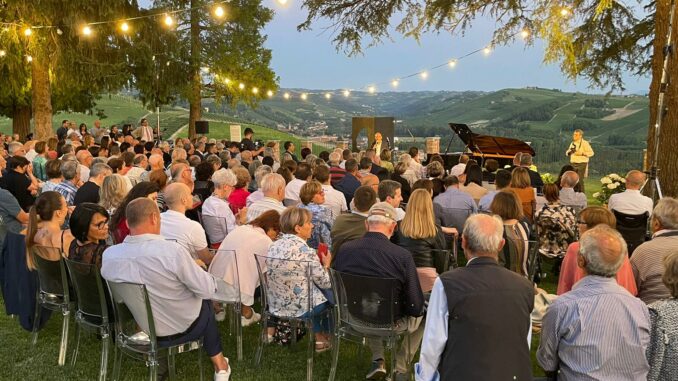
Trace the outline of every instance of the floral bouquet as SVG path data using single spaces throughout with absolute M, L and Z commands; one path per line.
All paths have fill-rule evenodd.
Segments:
M 548 173 L 543 173 L 542 175 L 541 173 L 541 178 L 544 184 L 554 184 L 556 180 L 556 179 L 552 174 Z
M 618 193 L 624 192 L 626 189 L 625 182 L 627 181 L 622 177 L 615 173 L 613 173 L 601 178 L 601 191 L 593 194 L 593 197 L 598 200 L 602 204 L 607 204 L 611 195 Z

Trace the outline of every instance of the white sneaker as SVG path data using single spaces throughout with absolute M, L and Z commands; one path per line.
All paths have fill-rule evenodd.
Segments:
M 222 370 L 214 373 L 214 381 L 229 381 L 229 380 L 231 373 L 231 367 L 228 358 L 226 358 L 226 362 L 229 364 L 228 370 Z
M 249 318 L 247 318 L 243 316 L 241 316 L 241 323 L 242 327 L 246 327 L 256 323 L 260 321 L 261 317 L 260 313 L 253 312 L 252 316 Z
M 215 317 L 216 321 L 220 322 L 224 321 L 226 316 L 226 312 L 225 310 L 221 310 L 221 311 L 215 314 Z

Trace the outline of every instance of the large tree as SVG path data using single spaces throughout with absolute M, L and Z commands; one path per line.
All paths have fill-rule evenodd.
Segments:
M 81 0 L 60 1 L 56 0 L 33 1 L 11 0 L 0 0 L 0 21 L 6 23 L 0 33 L 0 46 L 6 46 L 5 57 L 0 58 L 0 72 L 7 73 L 0 88 L 0 112 L 15 119 L 14 126 L 16 132 L 27 133 L 31 113 L 34 120 L 36 138 L 45 139 L 53 134 L 52 115 L 55 110 L 85 111 L 92 108 L 96 99 L 101 92 L 118 90 L 127 80 L 128 74 L 125 59 L 125 39 L 116 30 L 117 25 L 110 23 L 89 26 L 91 34 L 83 33 L 84 23 L 117 19 L 136 15 L 138 7 L 135 0 L 112 0 L 104 2 Z
M 545 41 L 544 61 L 548 63 L 559 62 L 564 75 L 573 79 L 580 77 L 589 81 L 595 87 L 612 91 L 624 89 L 623 73 L 629 71 L 639 75 L 651 74 L 650 99 L 650 115 L 647 144 L 649 166 L 656 164 L 660 169 L 661 184 L 666 195 L 678 196 L 678 150 L 674 149 L 678 144 L 678 109 L 669 107 L 662 120 L 658 162 L 654 163 L 655 124 L 660 114 L 657 104 L 661 81 L 663 60 L 669 21 L 670 1 L 655 1 L 638 3 L 609 0 L 591 0 L 558 2 L 544 1 L 426 0 L 417 2 L 408 0 L 304 0 L 303 5 L 308 11 L 307 19 L 298 29 L 310 29 L 315 22 L 322 19 L 331 19 L 337 48 L 354 55 L 362 52 L 366 39 L 370 45 L 379 43 L 393 32 L 392 23 L 396 22 L 395 31 L 405 36 L 416 38 L 427 32 L 447 32 L 460 35 L 468 30 L 477 17 L 486 17 L 496 20 L 493 44 L 507 44 L 520 37 L 523 31 L 528 33 L 528 44 L 538 38 Z M 670 80 L 665 89 L 666 105 L 678 103 L 678 80 Z M 678 78 L 678 64 L 672 56 L 667 70 L 669 79 Z M 678 35 L 678 16 L 673 25 L 674 41 Z
M 273 18 L 273 11 L 261 5 L 261 0 L 236 0 L 219 4 L 225 13 L 221 17 L 215 14 L 216 8 L 209 6 L 214 3 L 203 0 L 156 0 L 153 5 L 158 9 L 185 10 L 176 14 L 176 24 L 166 28 L 166 33 L 173 33 L 178 43 L 166 45 L 155 50 L 168 68 L 156 73 L 157 83 L 139 87 L 142 96 L 153 100 L 152 91 L 170 94 L 174 93 L 189 101 L 189 136 L 195 136 L 195 121 L 200 119 L 202 110 L 201 101 L 208 93 L 218 101 L 234 105 L 240 101 L 253 106 L 269 91 L 276 91 L 278 79 L 270 68 L 271 52 L 263 46 L 266 38 L 261 32 L 265 24 Z M 180 71 L 182 81 L 164 80 L 165 76 L 173 76 Z M 239 88 L 240 83 L 245 85 L 244 89 Z

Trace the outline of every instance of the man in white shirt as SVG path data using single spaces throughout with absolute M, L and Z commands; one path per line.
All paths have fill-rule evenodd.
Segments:
M 559 200 L 561 205 L 574 207 L 581 210 L 587 207 L 587 198 L 584 192 L 575 192 L 574 188 L 578 183 L 580 179 L 579 175 L 573 171 L 566 171 L 561 178 L 561 189 L 559 193 Z
M 248 223 L 255 219 L 268 210 L 275 210 L 281 213 L 286 209 L 282 202 L 285 197 L 285 179 L 280 174 L 272 173 L 265 176 L 264 177 L 261 182 L 261 189 L 264 195 L 264 199 L 256 201 L 249 206 L 247 212 L 247 221 Z
M 298 164 L 295 174 L 294 172 L 295 178 L 286 186 L 285 191 L 285 204 L 288 206 L 297 205 L 300 201 L 299 194 L 302 186 L 311 179 L 312 174 L 310 165 L 304 162 Z
M 320 164 L 315 170 L 313 175 L 314 179 L 321 183 L 325 196 L 325 201 L 323 205 L 329 208 L 332 212 L 335 220 L 341 213 L 349 211 L 348 210 L 346 199 L 343 193 L 333 188 L 331 185 L 329 167 Z
M 194 259 L 200 259 L 206 266 L 211 262 L 213 255 L 208 248 L 205 231 L 199 223 L 190 219 L 185 215 L 186 211 L 193 206 L 193 198 L 190 190 L 185 184 L 179 183 L 172 183 L 165 188 L 164 194 L 165 202 L 168 207 L 167 211 L 161 214 L 161 225 L 160 234 L 167 239 L 175 241 L 185 248 Z
M 462 154 L 459 158 L 458 164 L 457 164 L 451 168 L 449 174 L 455 176 L 459 176 L 463 174 L 465 170 L 467 164 L 469 160 L 469 156 L 468 155 Z
M 132 201 L 126 208 L 126 218 L 130 233 L 121 244 L 109 247 L 103 255 L 101 273 L 102 277 L 111 282 L 121 283 L 125 282 L 144 284 L 148 292 L 153 314 L 158 343 L 160 347 L 172 346 L 202 338 L 204 349 L 210 357 L 215 369 L 214 381 L 228 381 L 231 373 L 227 358 L 223 356 L 219 332 L 215 319 L 211 299 L 218 299 L 226 290 L 226 285 L 198 267 L 192 260 L 189 254 L 179 245 L 160 236 L 160 214 L 155 202 L 146 198 L 140 198 Z
M 83 150 L 78 151 L 76 155 L 76 159 L 77 159 L 80 165 L 80 178 L 83 182 L 87 182 L 89 179 L 90 169 L 93 158 L 92 154 L 86 149 L 81 149 Z
M 632 215 L 639 215 L 646 212 L 651 216 L 653 208 L 653 203 L 652 199 L 641 194 L 640 190 L 646 179 L 646 175 L 642 172 L 637 170 L 630 170 L 626 176 L 626 190 L 621 193 L 611 195 L 608 204 L 609 211 L 615 210 L 622 213 Z
M 413 170 L 417 179 L 420 179 L 424 177 L 424 168 L 420 162 L 419 151 L 418 147 L 411 147 L 408 152 L 412 159 L 409 164 L 409 168 Z
M 395 181 L 389 180 L 385 180 L 380 182 L 378 188 L 378 197 L 381 202 L 385 202 L 389 204 L 395 209 L 396 213 L 396 221 L 398 222 L 402 220 L 405 216 L 405 212 L 400 206 L 403 199 L 401 194 L 402 190 L 401 184 Z
M 148 161 L 147 157 L 143 154 L 137 154 L 134 158 L 133 167 L 128 171 L 126 175 L 130 180 L 133 186 L 137 184 L 142 181 L 141 177 L 146 171 L 148 165 Z

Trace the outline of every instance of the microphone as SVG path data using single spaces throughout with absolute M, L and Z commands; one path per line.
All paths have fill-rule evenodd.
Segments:
M 575 148 L 574 143 L 575 142 L 571 143 L 569 150 L 567 154 L 569 156 L 570 156 L 576 152 L 576 146 Z
M 389 137 L 386 137 L 387 147 L 390 151 L 390 141 Z

